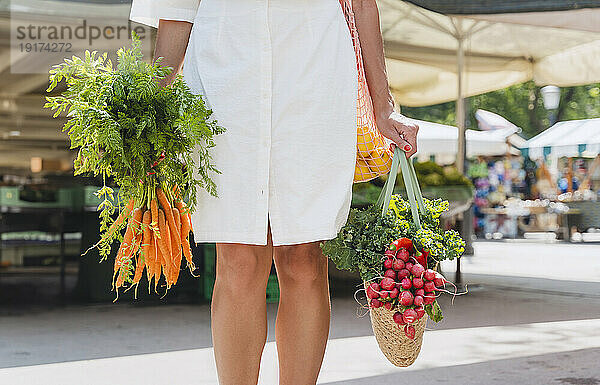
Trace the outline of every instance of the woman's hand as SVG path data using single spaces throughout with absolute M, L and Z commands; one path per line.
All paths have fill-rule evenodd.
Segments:
M 406 152 L 407 159 L 409 158 L 417 152 L 417 137 L 419 126 L 416 124 L 410 121 L 403 115 L 395 111 L 391 111 L 393 112 L 384 114 L 376 119 L 376 124 L 381 134 L 394 142 L 391 146 L 396 145 Z
M 172 72 L 166 77 L 159 82 L 162 87 L 168 85 L 173 81 L 180 70 L 184 60 L 186 50 L 192 27 L 191 23 L 183 21 L 177 21 L 160 19 L 157 34 L 156 45 L 154 55 L 155 59 L 159 57 L 163 58 L 160 64 L 163 66 L 172 68 Z

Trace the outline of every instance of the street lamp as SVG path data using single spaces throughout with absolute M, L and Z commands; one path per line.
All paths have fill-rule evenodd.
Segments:
M 545 110 L 546 109 L 549 113 L 550 127 L 556 123 L 556 115 L 555 110 L 559 107 L 560 99 L 560 87 L 549 85 L 542 88 L 541 89 Z

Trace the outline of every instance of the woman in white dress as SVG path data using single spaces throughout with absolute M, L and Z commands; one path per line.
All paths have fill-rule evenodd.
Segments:
M 315 384 L 321 366 L 329 330 L 330 312 L 327 261 L 320 251 L 319 241 L 333 238 L 346 221 L 350 205 L 356 153 L 357 64 L 348 27 L 338 0 L 133 0 L 130 19 L 159 28 L 154 57 L 164 57 L 163 64 L 181 71 L 193 91 L 202 95 L 218 121 L 228 131 L 218 137 L 212 152 L 214 163 L 221 173 L 212 176 L 217 185 L 218 199 L 200 191 L 197 210 L 192 216 L 195 241 L 217 243 L 216 279 L 212 301 L 212 327 L 214 350 L 220 385 L 257 384 L 260 360 L 267 333 L 265 291 L 272 260 L 276 266 L 280 288 L 280 299 L 276 324 L 276 338 L 280 369 L 280 384 L 299 385 Z M 376 0 L 340 0 L 352 3 L 359 33 L 367 80 L 374 106 L 378 128 L 382 134 L 404 148 L 412 146 L 409 156 L 416 151 L 416 126 L 403 123 L 402 116 L 396 112 L 387 81 Z

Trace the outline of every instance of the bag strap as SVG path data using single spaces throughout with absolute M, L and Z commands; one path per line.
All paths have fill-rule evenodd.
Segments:
M 392 193 L 394 188 L 399 164 L 402 171 L 402 175 L 405 185 L 413 219 L 417 229 L 421 229 L 420 214 L 425 215 L 425 207 L 421 191 L 412 162 L 407 159 L 405 153 L 397 145 L 394 151 L 394 155 L 390 172 L 381 192 L 376 205 L 382 208 L 382 217 L 386 213 L 389 208 Z
M 414 167 L 414 163 L 412 161 L 408 161 L 409 166 L 409 170 L 412 175 L 412 179 L 415 190 L 415 196 L 417 200 L 419 210 L 421 214 L 421 215 L 425 215 L 426 211 L 424 202 L 420 186 L 417 179 L 416 172 Z

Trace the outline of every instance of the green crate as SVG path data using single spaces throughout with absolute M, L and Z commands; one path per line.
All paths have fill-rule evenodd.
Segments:
M 205 244 L 203 248 L 203 262 L 202 285 L 203 298 L 208 301 L 212 299 L 212 294 L 215 281 L 216 269 L 216 249 L 214 244 Z M 266 293 L 266 301 L 269 303 L 277 303 L 279 300 L 279 287 L 276 274 L 271 274 L 268 279 Z
M 267 285 L 266 294 L 266 299 L 267 303 L 275 303 L 279 302 L 279 299 L 280 295 L 278 282 L 277 275 L 272 273 L 269 277 Z
M 61 188 L 52 192 L 54 196 L 54 200 L 50 201 L 31 201 L 23 200 L 21 196 L 22 194 L 22 189 L 14 186 L 4 186 L 0 188 L 0 206 L 9 207 L 36 208 L 73 208 L 74 201 L 76 200 L 74 196 L 75 194 L 74 189 L 68 188 Z
M 214 287 L 216 270 L 215 268 L 216 262 L 216 249 L 214 244 L 205 244 L 203 248 L 203 262 L 202 285 L 202 291 L 204 299 L 210 301 L 212 297 L 213 287 Z

